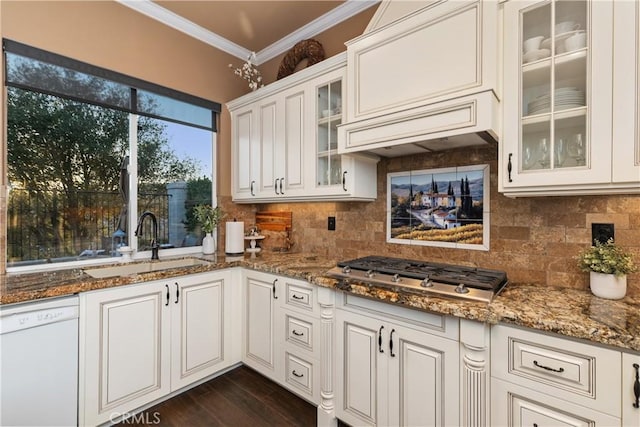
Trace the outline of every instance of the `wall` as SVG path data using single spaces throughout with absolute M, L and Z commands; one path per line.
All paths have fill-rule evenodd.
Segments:
M 374 254 L 453 263 L 505 270 L 511 282 L 528 283 L 584 289 L 588 289 L 588 274 L 578 271 L 573 257 L 591 243 L 591 222 L 610 222 L 615 224 L 616 242 L 633 252 L 635 261 L 640 264 L 640 196 L 596 196 L 531 198 L 509 199 L 497 193 L 497 148 L 489 145 L 430 154 L 384 159 L 378 165 L 378 199 L 372 202 L 310 203 L 273 204 L 247 206 L 233 205 L 227 197 L 224 201 L 226 209 L 232 212 L 239 209 L 247 227 L 253 223 L 252 210 L 293 211 L 293 250 L 322 254 L 344 260 Z M 483 251 L 437 248 L 386 243 L 386 201 L 387 173 L 404 171 L 477 164 L 489 163 L 491 172 L 490 213 L 490 251 Z M 640 296 L 640 273 L 628 275 L 628 294 Z M 336 216 L 336 231 L 327 231 L 327 216 Z
M 229 70 L 228 64 L 240 65 L 242 61 L 143 15 L 114 1 L 35 1 L 1 0 L 0 5 L 0 36 L 181 91 L 221 103 L 223 107 L 219 123 L 217 161 L 217 194 L 223 197 L 231 195 L 230 117 L 225 103 L 248 92 L 247 84 Z M 345 50 L 343 42 L 362 33 L 376 8 L 372 8 L 314 37 L 324 45 L 328 57 Z M 5 163 L 6 143 L 5 124 L 0 132 L 0 223 L 5 224 L 6 204 Z M 283 54 L 260 66 L 266 83 L 274 81 Z M 0 273 L 4 272 L 6 253 L 5 226 L 0 228 Z M 0 109 L 0 116 L 4 121 L 5 94 Z

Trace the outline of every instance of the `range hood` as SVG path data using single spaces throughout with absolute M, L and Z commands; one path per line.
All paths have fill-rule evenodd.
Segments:
M 438 151 L 483 144 L 495 144 L 499 138 L 500 121 L 499 98 L 497 87 L 498 42 L 497 33 L 498 7 L 496 1 L 418 1 L 410 3 L 392 0 L 382 2 L 364 34 L 347 43 L 346 120 L 338 129 L 338 149 L 341 154 L 368 152 L 385 157 L 391 157 Z

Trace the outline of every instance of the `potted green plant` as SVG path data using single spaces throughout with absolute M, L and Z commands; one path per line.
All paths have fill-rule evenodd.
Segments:
M 215 253 L 215 240 L 212 235 L 213 232 L 224 215 L 219 207 L 214 207 L 204 204 L 206 205 L 198 205 L 194 206 L 193 211 L 194 217 L 201 229 L 206 234 L 202 242 L 203 254 L 211 254 Z
M 637 271 L 637 267 L 634 263 L 631 254 L 615 244 L 612 238 L 604 243 L 596 241 L 594 245 L 582 252 L 577 256 L 578 266 L 581 270 L 590 273 L 590 288 L 593 294 L 600 297 L 610 299 L 619 299 L 624 297 L 626 293 L 627 283 L 627 274 Z

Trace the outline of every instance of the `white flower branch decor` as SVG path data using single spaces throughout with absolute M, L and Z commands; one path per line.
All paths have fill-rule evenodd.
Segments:
M 256 58 L 255 52 L 252 52 L 249 56 L 244 64 L 240 68 L 236 68 L 233 70 L 235 75 L 240 76 L 242 79 L 247 80 L 250 90 L 255 91 L 259 87 L 263 87 L 262 78 L 261 74 L 254 63 Z M 233 68 L 233 64 L 229 64 L 229 68 Z

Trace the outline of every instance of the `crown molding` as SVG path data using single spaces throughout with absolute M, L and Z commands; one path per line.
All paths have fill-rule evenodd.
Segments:
M 380 2 L 380 0 L 346 0 L 346 2 L 337 7 L 302 27 L 263 49 L 256 54 L 256 63 L 259 65 L 287 51 L 298 42 L 312 37 L 350 18 L 375 4 Z
M 251 55 L 251 51 L 174 13 L 150 0 L 115 0 L 121 4 L 214 47 L 240 59 L 245 60 Z M 297 42 L 314 36 L 361 12 L 379 2 L 381 0 L 346 0 L 346 2 L 267 47 L 256 54 L 255 64 L 259 65 L 287 51 Z
M 241 59 L 246 60 L 251 55 L 251 51 L 235 43 L 188 20 L 149 0 L 115 0 L 119 3 L 160 22 L 227 53 Z

